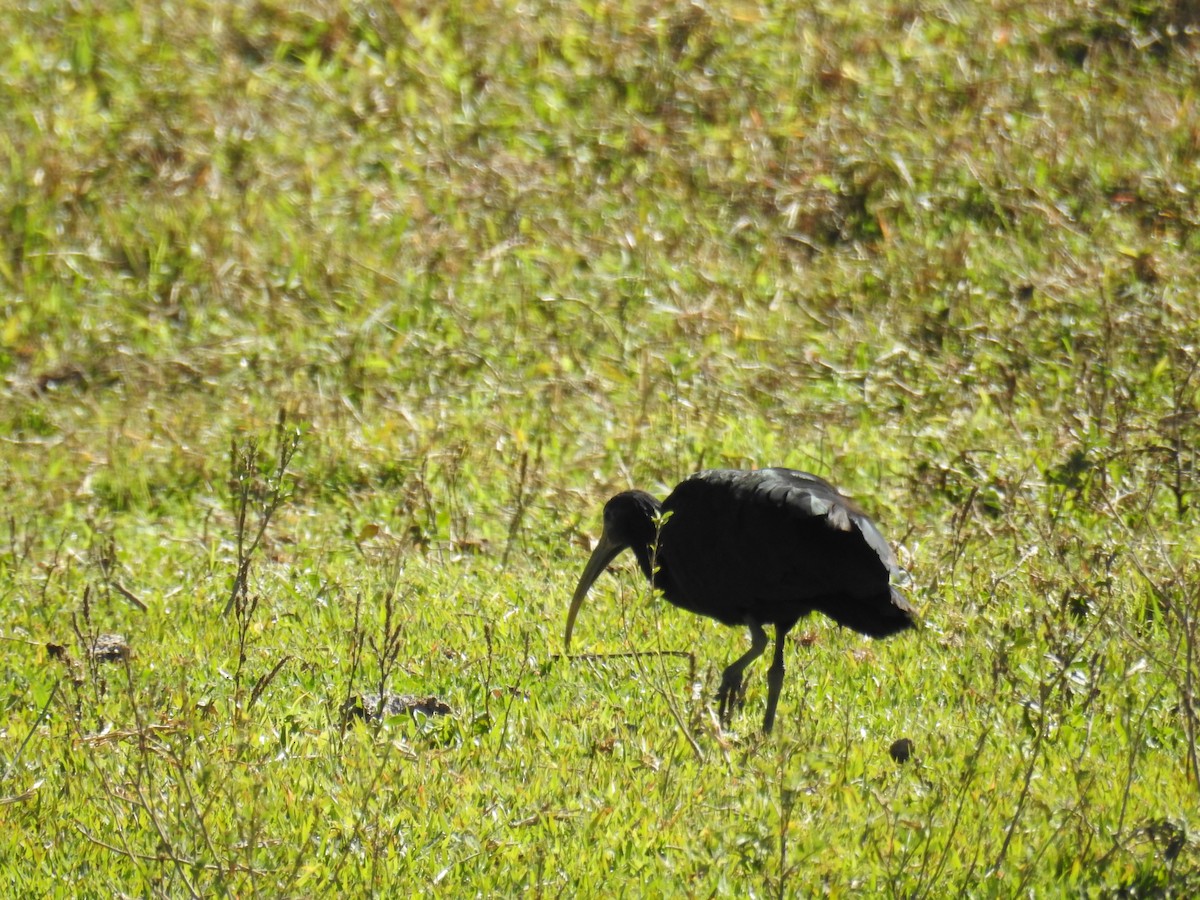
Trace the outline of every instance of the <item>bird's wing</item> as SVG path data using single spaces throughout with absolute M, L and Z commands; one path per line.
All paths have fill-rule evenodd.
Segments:
M 794 511 L 802 517 L 824 517 L 827 527 L 848 532 L 854 527 L 892 575 L 899 571 L 893 551 L 874 523 L 860 507 L 823 479 L 810 473 L 782 468 L 770 468 L 758 471 L 764 473 L 757 482 L 772 498 L 774 502 Z
M 769 469 L 752 471 L 708 470 L 683 481 L 662 504 L 666 519 L 661 536 L 663 558 L 691 608 L 725 620 L 739 621 L 735 602 L 746 603 L 745 614 L 757 609 L 760 621 L 770 621 L 761 611 L 780 603 L 788 606 L 835 596 L 865 597 L 885 591 L 894 561 L 889 547 L 864 513 L 820 478 L 792 470 Z

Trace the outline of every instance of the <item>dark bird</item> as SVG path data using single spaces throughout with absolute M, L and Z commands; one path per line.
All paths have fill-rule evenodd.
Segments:
M 576 616 L 592 584 L 620 552 L 631 548 L 642 571 L 671 604 L 733 626 L 748 626 L 752 647 L 724 670 L 717 697 L 719 717 L 725 726 L 742 698 L 743 672 L 768 646 L 764 625 L 775 625 L 775 654 L 768 673 L 768 695 L 763 731 L 770 733 L 784 676 L 784 638 L 798 620 L 813 611 L 820 611 L 840 624 L 870 637 L 885 637 L 915 626 L 915 610 L 889 580 L 898 570 L 893 552 L 873 522 L 859 507 L 818 476 L 782 467 L 749 471 L 709 469 L 681 482 L 662 503 L 643 490 L 615 494 L 604 507 L 603 533 L 582 574 L 569 608 L 565 636 L 568 651 Z

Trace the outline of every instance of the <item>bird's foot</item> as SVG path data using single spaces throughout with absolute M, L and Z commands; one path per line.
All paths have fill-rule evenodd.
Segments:
M 718 718 L 722 728 L 728 728 L 734 712 L 735 708 L 740 708 L 744 703 L 744 687 L 741 673 L 727 671 L 723 675 L 717 694 L 718 708 Z

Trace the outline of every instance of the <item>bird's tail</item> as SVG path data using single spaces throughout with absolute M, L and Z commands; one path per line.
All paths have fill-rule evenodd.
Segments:
M 840 624 L 867 636 L 879 638 L 889 636 L 910 628 L 919 627 L 919 621 L 915 608 L 899 590 L 889 585 L 888 590 L 870 599 L 848 599 L 832 603 L 820 610 Z

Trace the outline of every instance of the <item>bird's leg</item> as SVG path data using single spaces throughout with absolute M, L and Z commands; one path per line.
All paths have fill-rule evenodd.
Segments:
M 772 729 L 777 705 L 783 683 L 785 670 L 784 661 L 785 639 L 787 633 L 793 624 L 776 624 L 776 640 L 772 664 L 767 672 L 768 692 L 767 705 L 763 728 L 764 733 L 769 733 Z
M 749 628 L 752 642 L 750 649 L 726 668 L 723 673 L 717 696 L 718 704 L 718 714 L 722 727 L 727 727 L 732 716 L 734 705 L 741 700 L 743 694 L 742 689 L 743 671 L 764 652 L 768 642 L 766 633 L 758 622 L 748 618 L 746 622 Z

